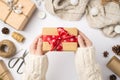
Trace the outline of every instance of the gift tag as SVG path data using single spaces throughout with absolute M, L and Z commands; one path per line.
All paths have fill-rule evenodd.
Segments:
M 46 13 L 44 11 L 40 11 L 38 14 L 38 17 L 41 19 L 45 19 L 46 17 Z
M 70 0 L 70 1 L 72 5 L 77 5 L 79 1 L 77 0 Z
M 116 25 L 114 29 L 114 30 L 116 33 L 120 33 L 120 25 Z
M 93 16 L 97 16 L 99 12 L 99 10 L 95 7 L 94 7 L 90 10 L 90 14 Z

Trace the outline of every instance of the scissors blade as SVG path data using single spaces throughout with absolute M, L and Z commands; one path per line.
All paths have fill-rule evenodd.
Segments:
M 24 58 L 26 57 L 28 53 L 26 49 L 23 55 L 23 59 Z

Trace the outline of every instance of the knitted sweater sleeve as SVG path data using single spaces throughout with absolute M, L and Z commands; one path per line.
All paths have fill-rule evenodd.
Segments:
M 93 47 L 89 47 L 87 48 L 78 48 L 78 50 L 76 54 L 75 59 L 76 68 L 79 78 L 79 80 L 102 80 L 100 68 L 98 64 L 96 63 L 95 56 L 95 49 Z
M 21 80 L 45 80 L 45 76 L 47 71 L 48 65 L 48 59 L 46 55 L 39 56 L 37 55 L 28 54 L 27 58 L 26 56 L 26 61 L 23 75 L 23 79 Z

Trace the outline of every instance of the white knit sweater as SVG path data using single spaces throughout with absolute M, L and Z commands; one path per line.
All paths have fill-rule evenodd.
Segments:
M 95 59 L 95 49 L 93 47 L 89 47 L 87 48 L 79 48 L 76 54 L 75 59 L 76 69 L 80 80 L 102 80 L 100 68 Z
M 30 54 L 26 57 L 26 63 L 24 72 L 23 77 L 23 79 L 21 80 L 46 80 L 45 77 L 48 67 L 48 59 L 46 55 L 42 56 L 38 56 Z
M 100 69 L 97 63 L 96 64 L 95 55 L 95 51 L 93 47 L 88 47 L 90 48 L 79 48 L 76 54 L 75 59 L 76 69 L 80 80 L 102 80 Z M 29 54 L 26 59 L 26 62 L 25 71 L 23 75 L 23 80 L 45 80 L 45 76 L 47 71 L 48 65 L 48 59 L 46 55 L 42 56 L 37 56 Z

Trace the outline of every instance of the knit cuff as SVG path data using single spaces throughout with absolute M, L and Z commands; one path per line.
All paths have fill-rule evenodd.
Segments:
M 45 78 L 46 73 L 48 68 L 48 60 L 47 55 L 40 55 L 28 54 L 25 60 L 26 61 L 24 70 L 23 79 L 26 80 L 32 79 L 35 80 L 44 80 Z
M 83 68 L 90 66 L 89 65 L 95 64 L 95 49 L 92 45 L 91 47 L 83 48 L 78 48 L 75 58 L 76 62 L 76 64 L 80 64 L 79 67 L 80 65 L 82 69 Z

